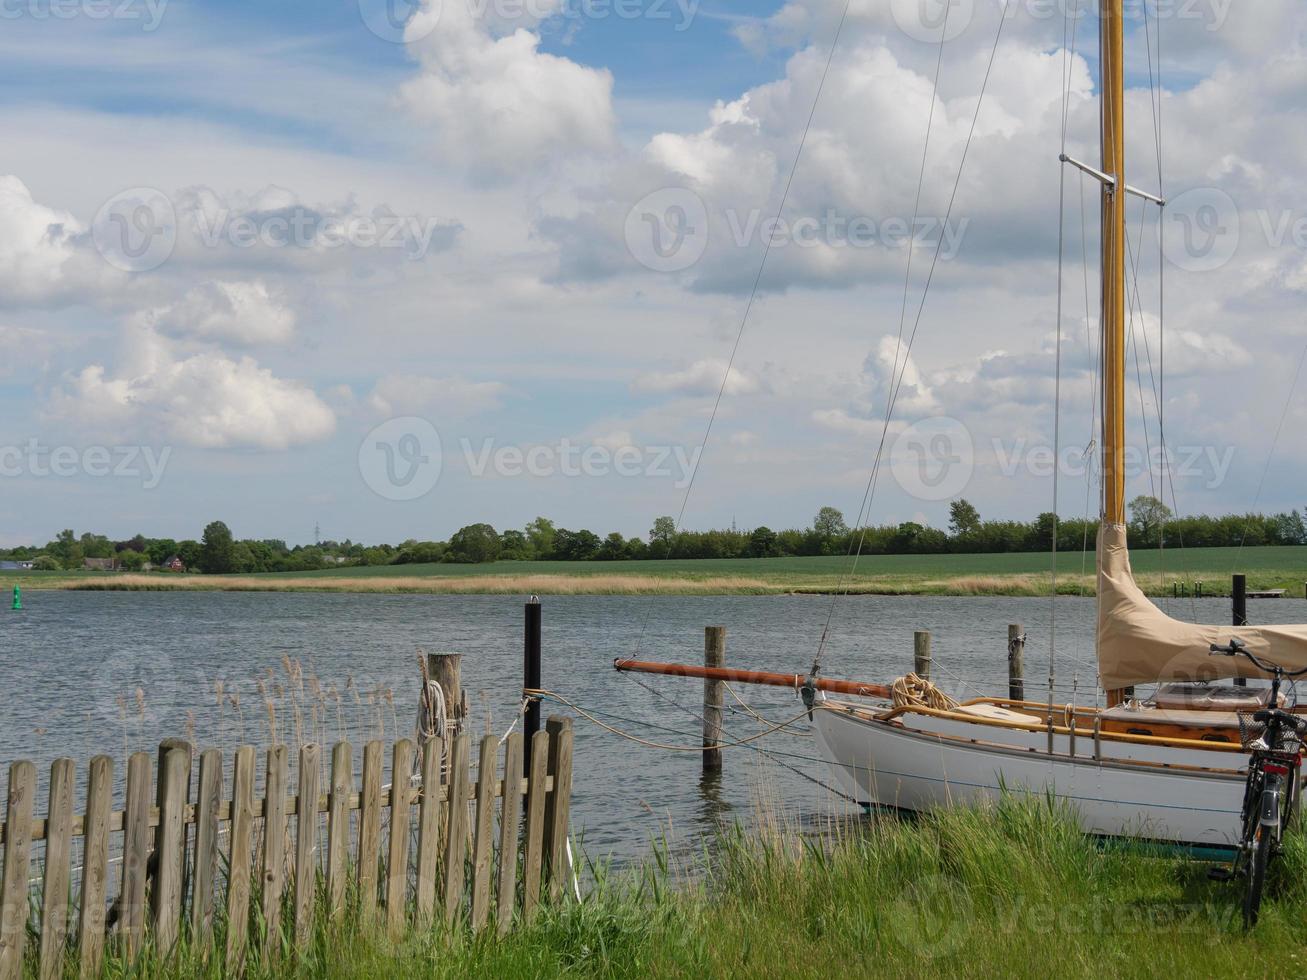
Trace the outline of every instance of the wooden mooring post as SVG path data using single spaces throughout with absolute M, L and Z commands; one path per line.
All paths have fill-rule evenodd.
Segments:
M 439 686 L 443 695 L 448 724 L 451 729 L 447 732 L 437 732 L 436 736 L 443 739 L 451 738 L 462 732 L 466 713 L 466 704 L 465 695 L 461 687 L 461 654 L 447 652 L 426 654 L 427 670 L 429 678 Z
M 1021 701 L 1025 699 L 1024 688 L 1024 679 L 1023 656 L 1026 637 L 1021 624 L 1010 624 L 1008 628 L 1008 662 L 1009 698 L 1015 701 Z
M 927 631 L 915 631 L 914 636 L 914 673 L 923 680 L 930 680 L 932 654 L 931 653 L 931 633 Z
M 723 681 L 704 679 L 703 726 L 703 772 L 719 772 L 722 768 L 722 744 L 725 685 Z M 725 650 L 726 630 L 724 626 L 707 626 L 705 630 L 704 663 L 707 668 L 725 667 Z
M 1237 627 L 1248 625 L 1247 604 L 1247 580 L 1245 574 L 1234 574 L 1232 581 L 1232 625 Z M 1238 677 L 1233 680 L 1234 686 L 1246 687 L 1247 683 L 1246 678 Z
M 542 678 L 542 607 L 538 596 L 533 595 L 525 606 L 523 690 L 541 690 Z M 523 776 L 529 776 L 531 770 L 533 737 L 541 728 L 541 706 L 538 700 L 533 699 L 528 702 L 523 720 L 525 749 L 522 762 Z

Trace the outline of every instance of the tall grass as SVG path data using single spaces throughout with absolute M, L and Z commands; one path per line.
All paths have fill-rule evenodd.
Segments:
M 1301 975 L 1307 968 L 1302 924 L 1307 916 L 1307 846 L 1294 834 L 1274 871 L 1272 891 L 1257 930 L 1246 935 L 1240 926 L 1237 885 L 1208 882 L 1204 863 L 1123 846 L 1105 847 L 1081 835 L 1065 811 L 1027 797 L 976 810 L 954 809 L 914 821 L 885 817 L 844 825 L 835 833 L 813 838 L 774 824 L 760 833 L 731 830 L 694 867 L 676 871 L 657 848 L 646 865 L 613 878 L 599 870 L 584 902 L 545 910 L 537 921 L 501 939 L 441 928 L 411 931 L 395 942 L 353 918 L 334 925 L 321 916 L 303 953 L 286 946 L 279 957 L 257 957 L 250 963 L 251 976 L 446 977 L 689 977 L 1148 976 L 1152 977 Z M 175 977 L 222 976 L 222 963 L 185 946 L 169 961 L 148 960 L 135 975 Z M 109 976 L 129 975 L 123 963 L 110 961 Z

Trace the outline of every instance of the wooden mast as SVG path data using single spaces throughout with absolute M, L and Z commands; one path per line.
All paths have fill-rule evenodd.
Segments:
M 1102 171 L 1114 180 L 1102 187 L 1101 216 L 1101 305 L 1103 402 L 1102 419 L 1103 499 L 1102 505 L 1104 524 L 1125 524 L 1125 393 L 1126 347 L 1125 319 L 1126 297 L 1126 183 L 1124 145 L 1124 21 L 1123 0 L 1106 0 L 1102 7 L 1101 49 Z M 1126 692 L 1115 690 L 1107 691 L 1108 705 L 1120 704 Z
M 1103 512 L 1106 523 L 1125 524 L 1125 410 L 1126 340 L 1125 324 L 1126 294 L 1126 184 L 1124 150 L 1124 74 L 1123 63 L 1124 29 L 1123 0 L 1108 0 L 1104 3 L 1101 36 L 1102 114 L 1102 172 L 1114 178 L 1114 183 L 1102 188 L 1101 324 L 1103 333 L 1103 421 L 1102 444 L 1104 489 Z

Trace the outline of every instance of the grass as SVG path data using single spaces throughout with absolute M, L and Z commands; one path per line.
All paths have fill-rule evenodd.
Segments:
M 1301 922 L 1307 917 L 1307 845 L 1294 834 L 1273 872 L 1261 922 L 1250 935 L 1241 930 L 1238 885 L 1209 882 L 1202 862 L 1123 846 L 1104 847 L 1078 833 L 1068 814 L 1043 801 L 1026 798 L 981 809 L 954 809 L 910 822 L 883 816 L 816 838 L 773 826 L 754 834 L 727 830 L 721 845 L 686 868 L 674 868 L 660 849 L 644 868 L 614 878 L 600 873 L 585 901 L 545 910 L 536 922 L 500 939 L 444 929 L 410 931 L 394 941 L 352 919 L 334 926 L 320 917 L 303 952 L 285 947 L 277 958 L 251 952 L 250 977 L 691 977 L 1046 977 L 1264 976 L 1301 975 L 1307 965 Z M 221 961 L 184 946 L 169 962 L 147 961 L 133 975 L 220 978 Z M 125 963 L 110 961 L 107 975 L 129 976 Z
M 331 569 L 324 571 L 231 576 L 139 575 L 88 572 L 54 573 L 0 573 L 0 586 L 89 590 L 189 590 L 497 594 L 745 594 L 824 593 L 845 589 L 856 594 L 917 595 L 1047 595 L 1052 591 L 1051 557 L 1043 552 L 976 555 L 881 555 L 861 557 L 852 575 L 845 557 L 587 562 L 501 562 L 471 565 L 433 564 Z M 1307 547 L 1212 548 L 1135 552 L 1132 559 L 1142 586 L 1152 594 L 1169 594 L 1175 581 L 1202 582 L 1208 594 L 1227 592 L 1233 571 L 1247 573 L 1250 589 L 1286 589 L 1290 595 L 1301 595 L 1307 578 Z M 1057 589 L 1063 594 L 1093 594 L 1093 556 L 1076 553 L 1059 554 Z

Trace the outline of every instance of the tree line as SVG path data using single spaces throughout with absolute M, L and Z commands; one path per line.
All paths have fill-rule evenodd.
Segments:
M 446 541 L 409 539 L 397 545 L 326 541 L 314 545 L 290 547 L 279 539 L 236 539 L 224 521 L 207 524 L 199 540 L 151 539 L 141 535 L 115 542 L 101 535 L 64 530 L 44 547 L 16 548 L 0 554 L 11 560 L 34 560 L 38 569 L 74 569 L 83 567 L 87 558 L 114 558 L 122 569 L 162 568 L 175 557 L 186 570 L 214 574 L 304 571 L 335 567 L 509 561 L 598 561 L 719 558 L 766 558 L 839 555 L 858 550 L 868 555 L 1032 552 L 1050 551 L 1056 535 L 1058 551 L 1075 552 L 1094 547 L 1098 519 L 1057 518 L 1049 511 L 1031 521 L 985 520 L 971 503 L 961 498 L 950 505 L 950 519 L 946 530 L 915 522 L 851 528 L 838 508 L 822 507 L 807 528 L 773 530 L 767 527 L 697 531 L 679 529 L 672 516 L 657 517 L 646 537 L 627 537 L 617 531 L 602 537 L 587 529 L 571 530 L 540 516 L 521 529 L 498 530 L 485 522 L 462 527 Z M 1132 548 L 1307 545 L 1307 524 L 1300 512 L 1176 518 L 1164 502 L 1142 495 L 1129 503 Z

